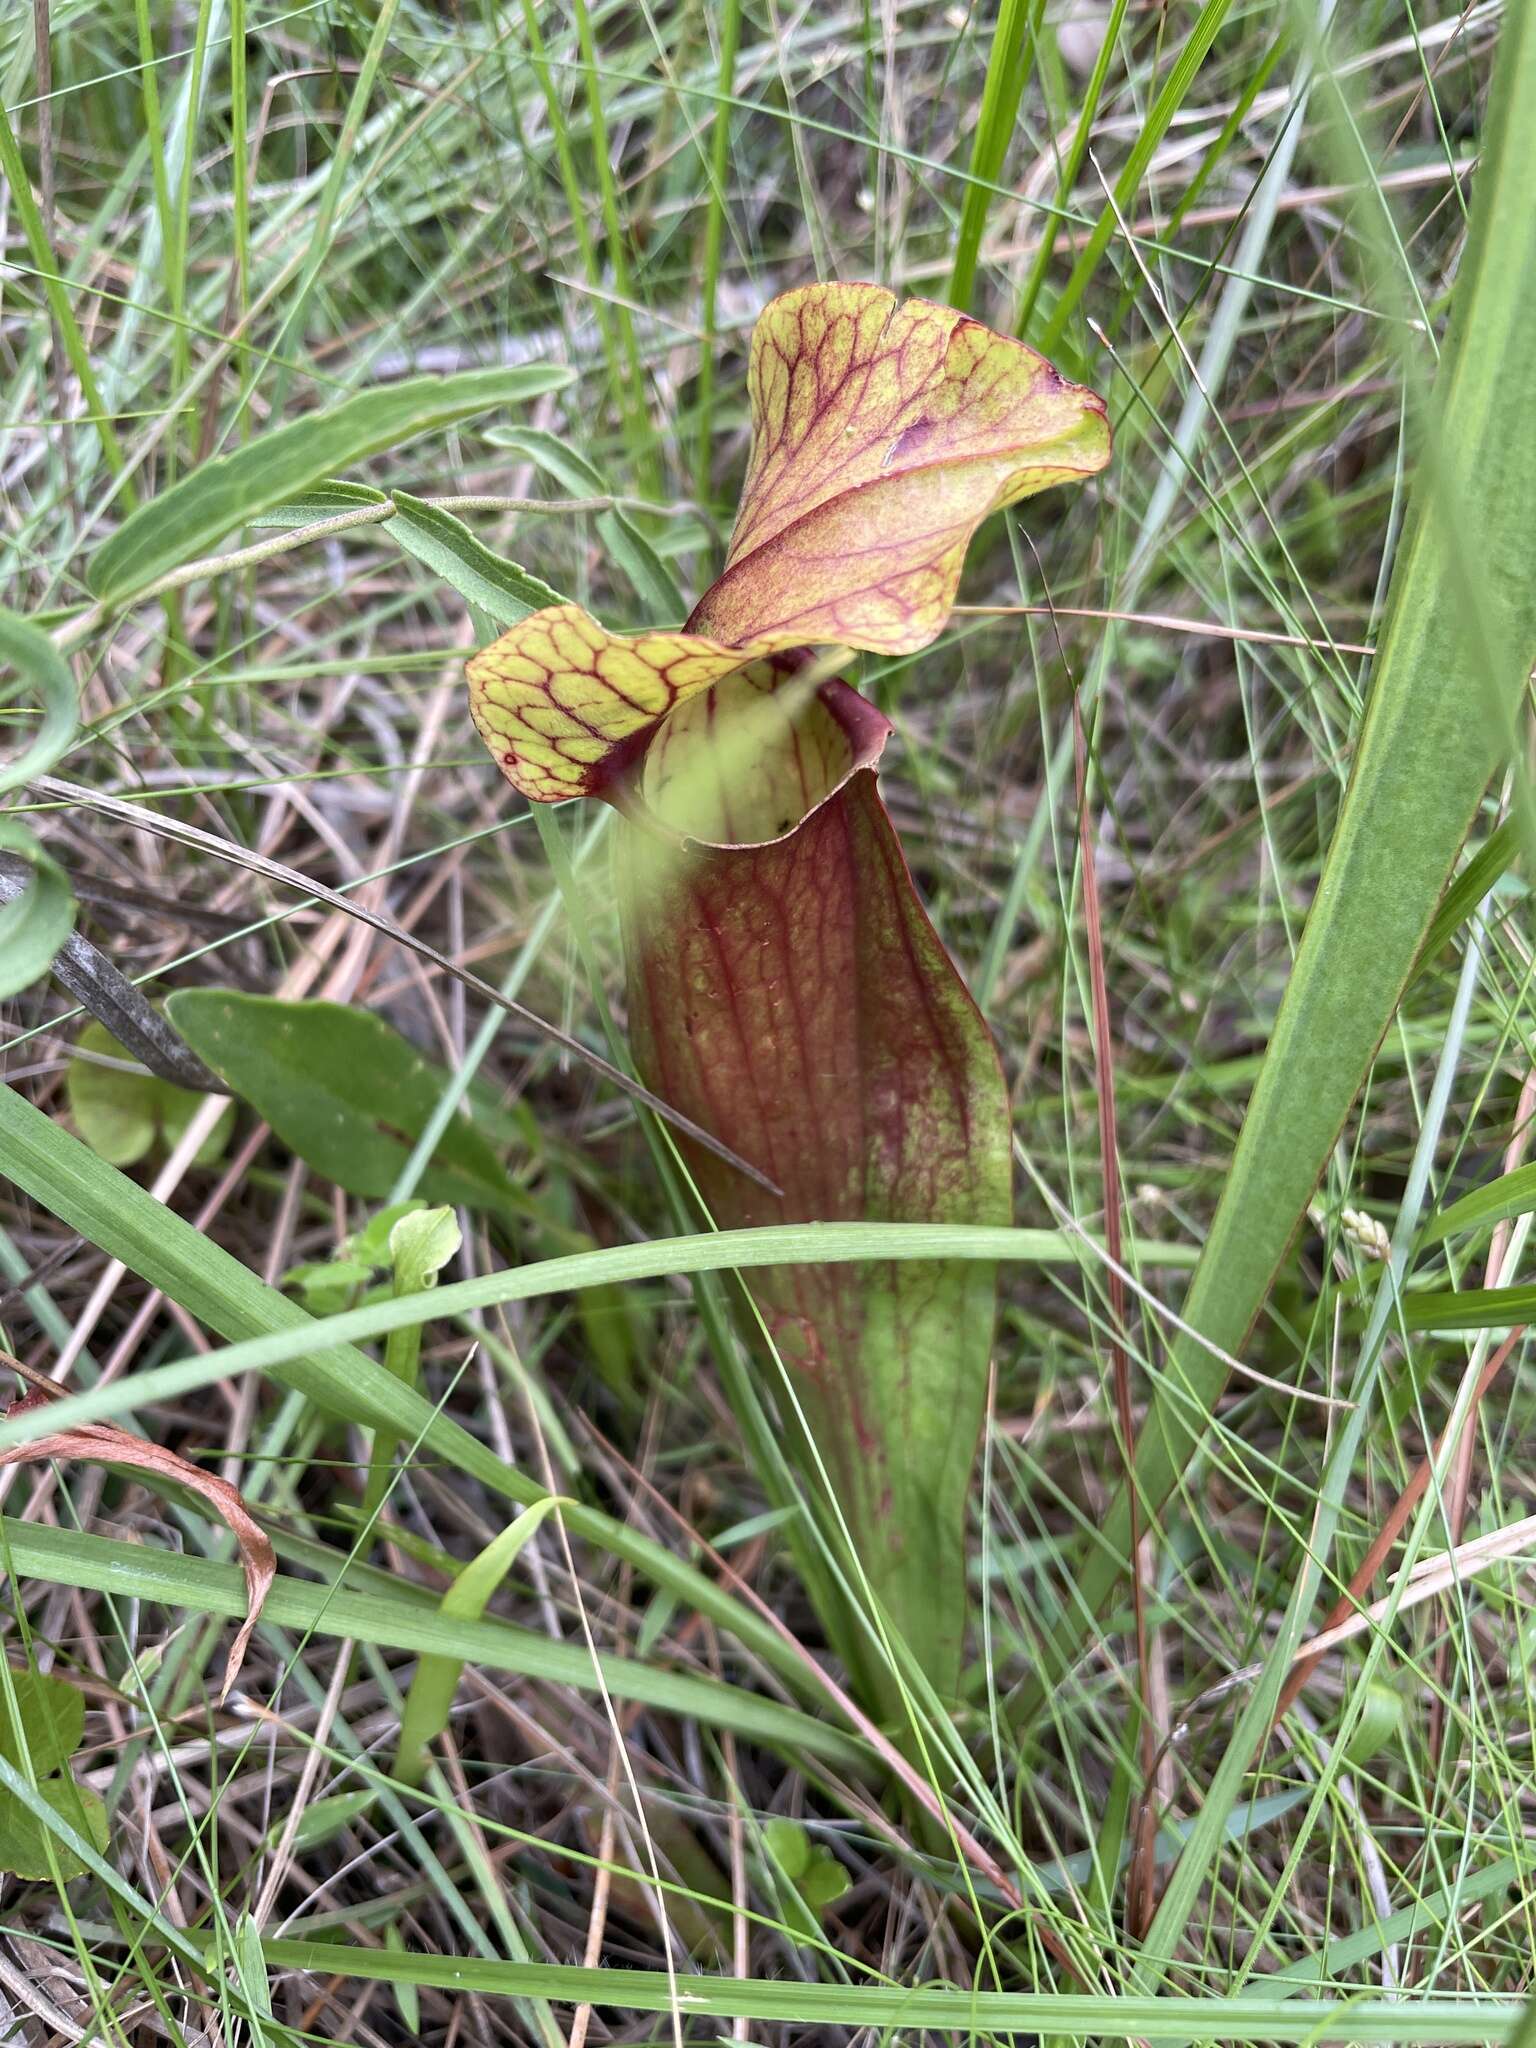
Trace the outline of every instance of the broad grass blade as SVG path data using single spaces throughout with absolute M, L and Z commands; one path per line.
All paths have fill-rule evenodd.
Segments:
M 1201 1437 L 1228 1375 L 1224 1355 L 1241 1351 L 1410 978 L 1482 794 L 1502 753 L 1536 653 L 1536 580 L 1530 573 L 1530 536 L 1536 528 L 1536 348 L 1536 130 L 1526 112 L 1536 101 L 1536 8 L 1520 6 L 1507 19 L 1449 340 L 1437 380 L 1405 537 L 1394 568 L 1374 681 L 1335 835 L 1183 1315 L 1191 1331 L 1175 1342 L 1140 1446 L 1133 1480 L 1149 1508 L 1165 1501 Z M 1128 1556 L 1129 1506 L 1123 1490 L 1078 1585 L 1079 1602 L 1056 1647 L 1069 1658 L 1088 1615 L 1103 1605 Z

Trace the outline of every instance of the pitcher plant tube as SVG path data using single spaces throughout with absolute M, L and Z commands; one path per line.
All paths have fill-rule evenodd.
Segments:
M 697 1189 L 719 1227 L 851 1219 L 1003 1224 L 1011 1219 L 1010 1108 L 993 1038 L 921 905 L 875 778 L 891 723 L 834 672 L 848 651 L 910 656 L 945 628 L 972 533 L 991 512 L 1103 469 L 1111 443 L 1103 402 L 1026 347 L 949 308 L 863 283 L 807 286 L 773 300 L 755 324 L 749 360 L 752 452 L 725 568 L 680 631 L 610 632 L 574 604 L 534 612 L 468 663 L 473 720 L 510 783 L 533 801 L 600 796 L 621 810 L 617 871 L 633 1055 L 647 1084 L 768 1175 L 777 1197 L 700 1148 L 685 1148 Z M 966 1610 L 965 1515 L 984 1408 L 995 1312 L 996 1271 L 974 1262 L 801 1266 L 753 1276 L 752 1299 L 794 1389 L 785 1435 L 825 1516 L 827 1483 L 867 1585 L 942 1698 L 958 1691 Z M 891 1704 L 889 1672 L 843 1616 L 822 1617 L 871 1704 Z

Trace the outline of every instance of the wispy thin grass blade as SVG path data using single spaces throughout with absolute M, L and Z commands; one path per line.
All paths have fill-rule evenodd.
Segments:
M 1392 581 L 1374 683 L 1339 823 L 1184 1313 L 1194 1332 L 1172 1346 L 1162 1391 L 1143 1437 L 1134 1479 L 1148 1505 L 1161 1504 L 1185 1466 L 1227 1377 L 1224 1355 L 1240 1352 L 1398 1004 L 1500 749 L 1489 697 L 1511 715 L 1536 656 L 1536 582 L 1530 575 L 1529 538 L 1536 525 L 1536 296 L 1536 130 L 1521 111 L 1536 103 L 1536 8 L 1522 5 L 1508 15 L 1450 340 L 1437 386 L 1426 459 Z M 1084 1613 L 1101 1606 L 1119 1572 L 1100 1547 L 1079 1582 Z M 1109 1555 L 1127 1556 L 1128 1513 L 1123 1494 L 1107 1525 Z
M 78 379 L 99 438 L 102 454 L 115 477 L 124 472 L 125 459 L 120 441 L 105 408 L 89 348 L 84 339 L 49 240 L 46 227 L 32 191 L 21 152 L 4 107 L 0 103 L 0 170 L 22 229 L 36 280 L 40 285 L 72 369 Z M 131 478 L 124 478 L 121 489 L 127 503 L 134 504 L 137 493 Z
M 1094 276 L 1116 229 L 1117 211 L 1123 212 L 1131 203 L 1161 141 L 1188 94 L 1230 10 L 1231 0 L 1206 0 L 1182 48 L 1148 113 L 1115 183 L 1113 203 L 1106 203 L 1066 282 L 1035 345 L 1050 356 L 1058 349 L 1072 316 Z
M 1096 59 L 1085 91 L 1075 130 L 1059 175 L 1055 209 L 1041 217 L 1040 240 L 1020 300 L 1015 319 L 1015 332 L 1028 340 L 1039 295 L 1053 260 L 1061 216 L 1081 171 L 1128 6 L 1128 0 L 1112 0 Z
M 700 317 L 700 361 L 695 402 L 697 437 L 694 462 L 694 490 L 701 504 L 709 504 L 712 493 L 714 445 L 714 363 L 717 341 L 717 305 L 719 276 L 727 213 L 726 186 L 730 161 L 731 109 L 741 25 L 741 0 L 726 0 L 719 12 L 718 105 L 715 112 L 709 159 L 709 181 L 702 266 Z

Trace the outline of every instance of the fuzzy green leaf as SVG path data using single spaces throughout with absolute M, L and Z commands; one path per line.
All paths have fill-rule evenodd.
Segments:
M 318 1172 L 355 1195 L 376 1200 L 389 1195 L 417 1140 L 450 1084 L 450 1076 L 429 1062 L 379 1016 L 349 1006 L 317 1001 L 289 1002 L 227 990 L 180 990 L 166 1006 L 179 1031 L 233 1092 L 252 1104 L 284 1142 Z M 457 1112 L 446 1127 L 420 1184 L 430 1200 L 507 1217 L 526 1214 L 527 1204 L 469 1118 Z
M 70 1110 L 82 1136 L 97 1154 L 115 1166 L 127 1166 L 142 1160 L 158 1145 L 167 1152 L 178 1142 L 205 1098 L 140 1069 L 131 1072 L 75 1057 L 66 1071 L 66 1089 Z M 128 1062 L 133 1056 L 97 1022 L 86 1024 L 77 1041 L 77 1050 Z M 210 1165 L 224 1155 L 236 1113 L 230 1104 L 196 1154 L 196 1165 Z
M 412 379 L 365 392 L 261 435 L 235 451 L 203 463 L 131 514 L 92 559 L 87 580 L 94 595 L 105 604 L 120 604 L 167 572 L 214 546 L 233 529 L 305 493 L 322 480 L 423 433 L 564 388 L 575 372 L 557 365 L 531 364 Z
M 41 1779 L 59 1770 L 81 1745 L 84 1719 L 84 1698 L 79 1689 L 54 1675 L 28 1670 L 11 1670 L 8 1687 L 0 1678 L 0 1754 L 24 1770 L 29 1762 L 32 1773 Z
M 447 511 L 397 490 L 391 494 L 397 511 L 386 527 L 390 538 L 434 572 L 485 615 L 501 626 L 512 626 L 536 610 L 561 602 L 559 592 L 485 546 L 462 520 Z
M 50 1844 L 59 1877 L 66 1881 L 83 1874 L 88 1866 L 45 1827 L 44 1822 L 7 1791 L 0 1790 L 0 1869 L 28 1881 L 45 1881 L 53 1875 L 48 1853 Z M 37 1795 L 100 1854 L 108 1847 L 109 1833 L 106 1810 L 97 1793 L 66 1775 L 40 1780 Z

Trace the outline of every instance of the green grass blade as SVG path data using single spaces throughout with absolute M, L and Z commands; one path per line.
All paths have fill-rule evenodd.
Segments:
M 573 0 L 572 12 L 577 34 L 591 143 L 592 164 L 601 206 L 615 303 L 612 309 L 622 356 L 620 382 L 626 429 L 632 452 L 644 473 L 649 473 L 652 430 L 646 409 L 645 382 L 631 308 L 633 291 L 628 256 L 629 240 L 620 208 L 598 56 L 587 0 Z
M 1041 238 L 1015 315 L 1015 333 L 1028 340 L 1038 298 L 1054 257 L 1057 235 L 1073 190 L 1080 175 L 1127 10 L 1129 0 L 1113 0 L 1068 152 L 1059 174 L 1055 205 L 1044 214 L 1040 230 Z
M 277 1373 L 284 1383 L 325 1409 L 423 1447 L 479 1480 L 497 1496 L 528 1507 L 549 1494 L 436 1409 L 422 1395 L 399 1384 L 381 1364 L 347 1344 L 333 1345 L 299 1305 L 275 1291 L 132 1180 L 112 1168 L 9 1088 L 0 1088 L 0 1154 L 8 1180 L 225 1338 L 288 1342 L 290 1362 Z M 774 1628 L 694 1567 L 613 1516 L 583 1506 L 566 1511 L 569 1531 L 621 1558 L 693 1609 L 709 1615 L 802 1692 L 811 1687 L 804 1664 Z M 406 1306 L 401 1322 L 438 1314 L 450 1290 L 441 1289 Z
M 88 581 L 103 604 L 121 603 L 165 573 L 206 550 L 237 526 L 289 500 L 335 472 L 422 433 L 564 388 L 573 380 L 573 371 L 550 363 L 420 377 L 360 393 L 323 412 L 292 421 L 233 452 L 203 464 L 130 516 L 93 558 Z
M 427 1657 L 440 1656 L 590 1692 L 602 1683 L 614 1697 L 636 1700 L 793 1751 L 816 1755 L 843 1766 L 868 1764 L 868 1752 L 845 1733 L 810 1716 L 725 1682 L 658 1668 L 637 1658 L 599 1655 L 596 1665 L 584 1645 L 553 1640 L 539 1632 L 499 1621 L 445 1616 L 437 1606 L 399 1599 L 396 1589 L 304 1581 L 279 1573 L 262 1606 L 263 1623 Z M 234 1620 L 246 1613 L 246 1584 L 238 1567 L 126 1542 L 4 1518 L 0 1523 L 15 1575 Z
M 1164 1501 L 1188 1459 L 1227 1377 L 1222 1356 L 1240 1352 L 1399 1002 L 1496 759 L 1497 743 L 1475 711 L 1496 690 L 1507 715 L 1536 656 L 1536 585 L 1529 573 L 1529 535 L 1536 526 L 1536 288 L 1536 129 L 1510 112 L 1536 99 L 1536 7 L 1513 10 L 1505 33 L 1451 340 L 1438 383 L 1430 448 L 1392 580 L 1374 683 L 1340 820 L 1183 1315 L 1196 1333 L 1173 1345 L 1161 1396 L 1140 1444 L 1134 1479 L 1149 1507 Z M 1128 1556 L 1129 1517 L 1123 1492 L 1080 1582 L 1080 1616 L 1101 1606 L 1119 1572 L 1108 1556 Z M 1078 1629 L 1070 1624 L 1059 1645 L 1069 1653 Z
M 655 2012 L 856 2028 L 899 2027 L 951 2030 L 969 2038 L 977 2028 L 1003 2033 L 1200 2042 L 1486 2043 L 1502 2037 L 1520 2015 L 1521 2005 L 1509 1999 L 1250 2000 L 1225 1997 L 1130 1997 L 985 1991 L 935 1986 L 906 1988 L 881 1981 L 846 1984 L 763 1980 L 689 1974 L 675 1986 L 664 1972 L 494 1963 L 474 1958 L 401 1954 L 324 1943 L 276 1939 L 263 1943 L 269 1966 L 499 1995 L 533 1995 L 570 2003 L 592 2002 L 610 2010 Z
M 853 1223 L 774 1226 L 717 1232 L 569 1254 L 397 1299 L 378 1301 L 324 1318 L 311 1318 L 281 1296 L 275 1297 L 290 1314 L 266 1323 L 264 1332 L 207 1353 L 122 1378 L 0 1421 L 0 1449 L 29 1441 L 57 1429 L 114 1416 L 251 1371 L 275 1372 L 330 1412 L 405 1435 L 422 1433 L 428 1446 L 511 1498 L 529 1484 L 458 1426 L 430 1414 L 380 1366 L 351 1349 L 352 1344 L 421 1322 L 618 1282 L 801 1265 L 949 1260 L 1040 1263 L 1094 1263 L 1092 1250 L 1070 1236 L 1043 1230 L 985 1226 Z M 191 1311 L 218 1328 L 232 1320 L 203 1286 Z M 139 1270 L 158 1285 L 166 1262 L 134 1241 Z M 117 1254 L 121 1233 L 105 1231 L 95 1242 Z M 54 1212 L 69 1221 L 76 1212 L 61 1203 Z M 529 1488 L 528 1500 L 545 1498 L 543 1489 Z M 20 1186 L 31 1185 L 20 1170 L 11 1169 Z M 1159 1261 L 1137 1253 L 1144 1270 Z
M 1463 1197 L 1435 1216 L 1425 1225 L 1420 1241 L 1422 1247 L 1428 1247 L 1454 1234 L 1488 1226 L 1536 1210 L 1536 1166 L 1528 1166 L 1504 1175 Z
M 346 114 L 333 151 L 309 239 L 309 252 L 278 332 L 279 349 L 291 334 L 296 350 L 302 351 L 306 314 L 319 273 L 332 255 L 332 245 L 343 199 L 348 191 L 348 173 L 371 101 L 399 5 L 399 0 L 382 0 L 373 17 L 369 39 L 350 94 Z M 280 405 L 286 389 L 287 367 L 279 369 L 275 400 Z
M 4 107 L 0 103 L 0 175 L 5 181 L 25 238 L 30 259 L 98 434 L 102 453 L 114 476 L 120 476 L 126 466 L 122 445 L 107 414 L 90 355 L 48 239 L 46 227 L 32 191 L 18 144 Z M 126 502 L 134 504 L 137 494 L 130 477 L 124 478 L 121 488 Z
M 186 298 L 191 203 L 198 127 L 203 108 L 210 40 L 222 9 L 211 0 L 199 0 L 195 30 L 184 84 L 183 117 L 173 129 L 171 153 L 175 184 L 162 245 L 165 297 L 171 335 L 170 377 L 175 388 L 183 387 L 191 361 Z M 178 466 L 174 436 L 167 444 L 166 477 L 174 477 Z
M 1521 1285 L 1488 1289 L 1456 1290 L 1433 1290 L 1409 1294 L 1403 1304 L 1404 1327 L 1409 1330 L 1468 1331 L 1511 1328 L 1536 1319 L 1536 1286 Z
M 714 359 L 716 350 L 718 285 L 727 208 L 726 187 L 730 161 L 731 115 L 741 23 L 741 0 L 725 0 L 719 15 L 718 104 L 715 109 L 709 160 L 709 186 L 703 250 L 700 314 L 700 361 L 695 402 L 697 433 L 694 466 L 694 491 L 700 503 L 707 506 L 711 501 L 713 470 Z
M 1117 214 L 1128 211 L 1160 143 L 1187 95 L 1230 9 L 1231 0 L 1206 0 L 1185 43 L 1146 116 L 1114 186 L 1113 204 L 1106 203 L 1035 345 L 1050 357 L 1056 352 L 1072 316 L 1092 280 L 1117 227 Z
M 1514 864 L 1521 847 L 1520 823 L 1514 818 L 1503 820 L 1450 884 L 1421 947 L 1416 965 L 1416 973 L 1428 967 L 1492 888 Z
M 971 311 L 979 249 L 993 195 L 1017 121 L 1020 101 L 1028 73 L 1028 50 L 1042 10 L 1037 0 L 1031 21 L 1029 0 L 1003 0 L 994 28 L 970 163 L 971 182 L 966 185 L 948 291 L 949 303 L 962 311 Z

